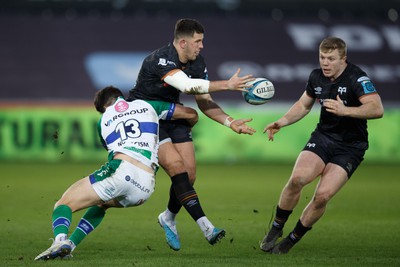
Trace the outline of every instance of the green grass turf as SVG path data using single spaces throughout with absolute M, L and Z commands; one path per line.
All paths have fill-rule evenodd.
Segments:
M 158 174 L 155 192 L 149 201 L 140 207 L 124 209 L 109 209 L 103 222 L 76 250 L 71 260 L 44 262 L 34 262 L 33 258 L 51 244 L 51 213 L 54 203 L 71 183 L 98 168 L 98 164 L 65 164 L 0 163 L 1 176 L 0 197 L 0 266 L 230 266 L 400 266 L 400 183 L 399 178 L 400 166 L 361 165 L 350 181 L 330 203 L 326 213 L 308 234 L 286 255 L 269 255 L 258 249 L 259 242 L 263 237 L 273 214 L 281 190 L 291 172 L 292 165 L 198 165 L 198 179 L 195 186 L 198 192 L 202 206 L 210 220 L 217 226 L 226 229 L 228 235 L 218 245 L 210 246 L 205 240 L 196 223 L 192 221 L 186 211 L 182 210 L 178 218 L 178 229 L 181 237 L 182 249 L 176 253 L 166 246 L 163 232 L 156 222 L 157 215 L 166 207 L 169 179 L 161 169 Z M 299 204 L 290 218 L 285 229 L 285 235 L 293 228 L 307 202 L 311 199 L 316 183 L 312 183 L 304 191 Z M 74 228 L 83 211 L 75 214 L 72 224 Z

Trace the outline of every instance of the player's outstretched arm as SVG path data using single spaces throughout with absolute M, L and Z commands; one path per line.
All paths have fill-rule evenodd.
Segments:
M 231 129 L 235 132 L 239 134 L 247 134 L 251 135 L 257 131 L 251 127 L 247 125 L 247 121 L 248 122 L 252 121 L 252 118 L 244 119 L 235 119 L 231 117 L 223 111 L 221 107 L 213 100 L 210 94 L 206 94 L 200 95 L 195 96 L 197 104 L 199 108 L 206 116 L 215 121 L 221 124 L 226 126 Z
M 227 89 L 227 90 L 240 91 L 246 92 L 247 91 L 243 88 L 248 88 L 252 86 L 248 84 L 248 83 L 255 80 L 255 78 L 251 75 L 239 76 L 240 72 L 240 68 L 238 68 L 238 70 L 231 76 L 229 80 L 213 81 L 210 82 L 210 87 L 209 91 L 211 92 L 215 92 L 220 91 Z
M 274 122 L 269 124 L 264 128 L 263 133 L 267 133 L 269 142 L 274 140 L 274 135 L 279 131 L 281 127 L 278 122 Z
M 174 69 L 162 78 L 165 82 L 174 87 L 180 91 L 187 94 L 192 94 L 196 95 L 201 94 L 207 94 L 213 92 L 233 90 L 234 91 L 247 91 L 243 88 L 251 87 L 246 83 L 253 81 L 255 78 L 251 75 L 239 76 L 240 70 L 239 68 L 233 76 L 228 80 L 214 81 L 210 81 L 203 79 L 193 78 L 189 78 L 183 71 L 178 69 Z
M 268 139 L 273 142 L 274 136 L 281 128 L 292 124 L 300 120 L 308 114 L 311 110 L 314 103 L 314 98 L 308 96 L 305 91 L 298 101 L 294 103 L 287 113 L 277 121 L 273 122 L 269 124 L 264 128 L 263 132 L 268 134 Z

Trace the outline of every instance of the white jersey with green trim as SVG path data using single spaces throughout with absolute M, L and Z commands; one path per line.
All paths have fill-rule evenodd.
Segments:
M 158 166 L 158 137 L 159 119 L 163 119 L 167 120 L 171 118 L 175 108 L 175 104 L 163 102 L 148 102 L 141 100 L 137 100 L 129 102 L 120 97 L 116 101 L 112 106 L 107 107 L 99 122 L 99 132 L 103 145 L 112 154 L 119 152 L 127 155 L 154 169 L 155 166 Z

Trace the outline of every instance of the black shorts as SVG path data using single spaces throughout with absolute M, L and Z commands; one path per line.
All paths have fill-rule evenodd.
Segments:
M 192 142 L 192 137 L 191 128 L 186 121 L 182 120 L 178 120 L 168 121 L 160 120 L 159 135 L 159 140 L 161 144 L 164 140 L 164 142 L 169 139 L 170 139 L 172 143 L 177 143 Z
M 306 145 L 303 150 L 312 152 L 316 154 L 323 160 L 325 164 L 332 163 L 336 164 L 342 167 L 347 173 L 349 179 L 351 176 L 363 160 L 366 149 L 347 145 L 343 143 L 336 141 L 328 136 L 316 131 L 314 131 L 311 136 L 311 137 Z

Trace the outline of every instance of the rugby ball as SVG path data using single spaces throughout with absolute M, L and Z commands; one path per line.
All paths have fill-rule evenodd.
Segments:
M 269 101 L 273 98 L 275 91 L 274 86 L 271 81 L 265 78 L 257 78 L 253 81 L 247 84 L 252 86 L 251 87 L 245 88 L 247 92 L 242 92 L 243 97 L 246 102 L 253 105 L 258 105 L 263 104 Z

